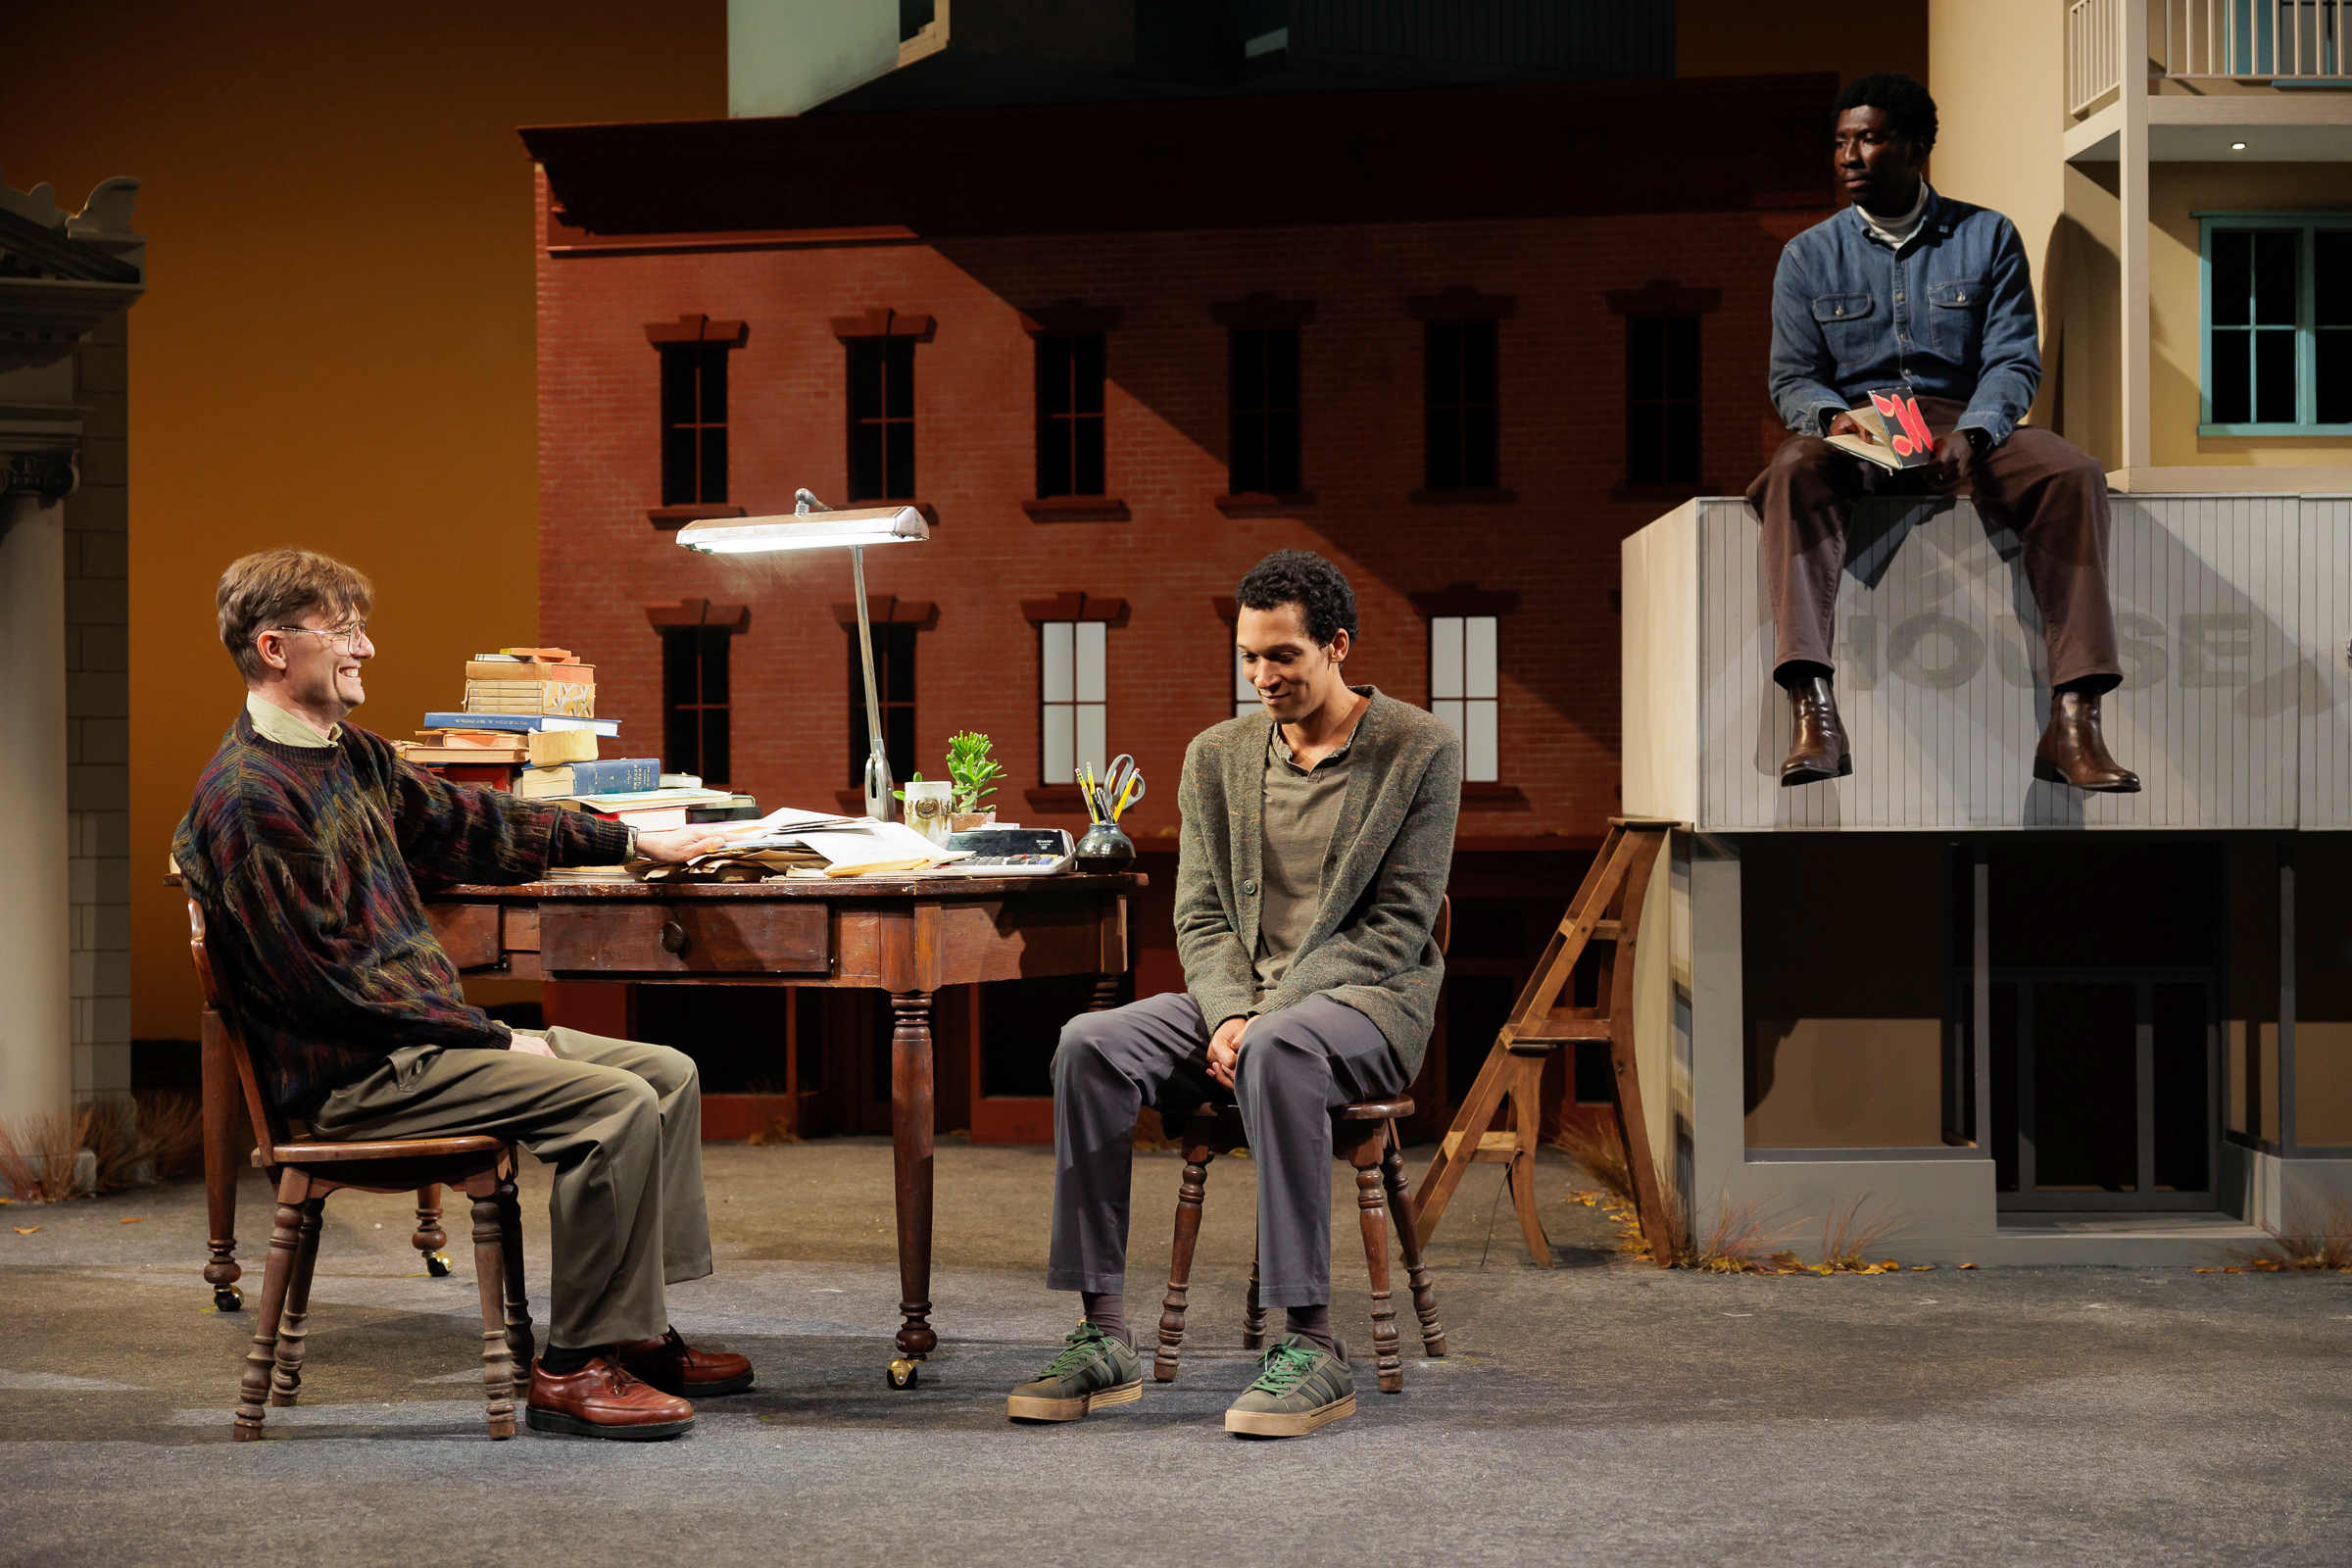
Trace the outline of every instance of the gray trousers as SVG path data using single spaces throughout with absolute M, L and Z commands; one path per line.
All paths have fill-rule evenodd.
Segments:
M 1056 1166 L 1048 1282 L 1051 1289 L 1111 1294 L 1123 1293 L 1132 1170 L 1132 1134 L 1139 1110 L 1146 1102 L 1177 1119 L 1228 1094 L 1206 1072 L 1206 1049 L 1212 1030 L 1189 994 L 1156 995 L 1116 1009 L 1081 1014 L 1064 1026 L 1054 1062 Z M 1355 1010 L 1320 995 L 1249 1025 L 1231 1098 L 1239 1106 L 1258 1181 L 1257 1235 L 1261 1303 L 1269 1306 L 1308 1306 L 1329 1302 L 1332 1112 L 1352 1101 L 1402 1094 L 1409 1080 L 1378 1026 Z
M 677 1051 L 557 1027 L 544 1032 L 557 1059 L 510 1051 L 415 1047 L 397 1050 L 368 1075 L 331 1093 L 310 1121 L 317 1133 L 335 1140 L 483 1134 L 509 1139 L 556 1167 L 549 1207 L 552 1258 L 549 1344 L 575 1350 L 660 1337 L 668 1325 L 663 1286 L 709 1276 L 711 1264 L 702 1175 L 699 1082 L 693 1060 Z

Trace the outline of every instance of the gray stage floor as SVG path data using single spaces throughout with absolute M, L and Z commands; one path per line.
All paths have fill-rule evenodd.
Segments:
M 1876 1278 L 1721 1279 L 1612 1261 L 1601 1216 L 1565 1200 L 1574 1168 L 1547 1156 L 1540 1184 L 1560 1268 L 1531 1267 L 1490 1166 L 1470 1173 L 1433 1255 L 1452 1357 L 1407 1361 L 1407 1390 L 1306 1441 L 1250 1444 L 1224 1436 L 1219 1414 L 1251 1374 L 1237 1342 L 1252 1202 L 1247 1163 L 1220 1161 L 1212 1174 L 1184 1378 L 1132 1406 L 1060 1428 L 1009 1427 L 1002 1394 L 1040 1365 L 1075 1312 L 1041 1280 L 1051 1153 L 941 1144 L 935 1302 L 944 1344 L 913 1392 L 892 1393 L 882 1378 L 898 1294 L 886 1142 L 838 1140 L 773 1150 L 714 1145 L 707 1152 L 719 1273 L 672 1293 L 675 1321 L 692 1338 L 748 1351 L 760 1371 L 755 1393 L 708 1404 L 693 1435 L 662 1446 L 483 1435 L 468 1254 L 448 1281 L 421 1276 L 403 1201 L 346 1194 L 328 1204 L 303 1405 L 270 1414 L 273 1443 L 231 1446 L 228 1422 L 252 1313 L 214 1314 L 201 1282 L 202 1193 L 192 1185 L 0 1212 L 0 1254 L 18 1326 L 0 1356 L 0 1561 L 13 1563 L 898 1562 L 1450 1562 L 2342 1563 L 2352 1558 L 2352 1277 L 2222 1276 L 2164 1270 L 1943 1270 Z M 1132 1320 L 1155 1321 L 1178 1164 L 1164 1153 L 1140 1157 Z M 1369 1338 L 1350 1185 L 1338 1205 L 1337 1314 L 1360 1349 Z M 247 1177 L 240 1228 L 249 1264 L 262 1255 L 269 1214 L 259 1176 Z M 544 1278 L 543 1182 L 524 1207 L 534 1270 Z

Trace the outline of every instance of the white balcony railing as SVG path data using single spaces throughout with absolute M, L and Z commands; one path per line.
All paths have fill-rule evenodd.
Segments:
M 2118 86 L 2120 69 L 2119 9 L 2124 0 L 2074 0 L 2069 9 L 2067 44 L 2068 106 L 2070 114 L 2081 115 Z
M 2344 55 L 2348 24 L 2352 24 L 2352 0 L 2073 0 L 2068 13 L 2068 106 L 2071 114 L 2082 115 L 2120 84 L 2121 67 L 2120 27 L 2125 4 L 2148 6 L 2148 75 L 2154 77 L 2228 79 L 2243 82 L 2352 80 Z

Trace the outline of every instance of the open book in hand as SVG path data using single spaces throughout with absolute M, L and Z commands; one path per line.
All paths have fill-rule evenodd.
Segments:
M 1911 391 L 1901 388 L 1870 391 L 1867 403 L 1847 411 L 1852 420 L 1870 432 L 1870 440 L 1849 432 L 1826 436 L 1830 443 L 1879 466 L 1895 471 L 1927 466 L 1933 456 L 1935 440 Z

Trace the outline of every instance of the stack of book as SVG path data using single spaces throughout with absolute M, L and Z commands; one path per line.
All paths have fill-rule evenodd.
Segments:
M 708 788 L 695 776 L 662 773 L 660 759 L 599 757 L 599 739 L 617 737 L 618 721 L 595 717 L 594 668 L 564 648 L 509 648 L 468 661 L 463 710 L 427 713 L 414 743 L 402 744 L 402 757 L 457 782 L 483 785 L 646 830 L 759 817 L 754 798 Z
M 548 715 L 586 719 L 595 717 L 594 666 L 582 662 L 566 649 L 513 648 L 476 656 L 467 663 L 464 709 L 468 714 Z
M 427 712 L 414 742 L 400 744 L 403 758 L 452 780 L 513 791 L 528 773 L 597 760 L 599 737 L 616 736 L 618 722 L 594 716 L 594 668 L 564 649 L 512 648 L 473 657 L 467 663 L 465 701 L 460 710 Z
M 557 806 L 646 830 L 687 826 L 690 808 L 730 804 L 734 799 L 728 792 L 690 787 L 657 787 L 642 789 L 602 789 L 591 792 L 577 790 L 564 795 L 539 797 Z M 658 763 L 637 763 L 636 765 L 658 767 Z

